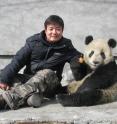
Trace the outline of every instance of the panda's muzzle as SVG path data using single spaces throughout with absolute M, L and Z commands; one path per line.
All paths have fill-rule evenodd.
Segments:
M 93 61 L 94 66 L 95 65 L 98 65 L 99 63 L 99 61 Z
M 90 63 L 90 67 L 94 70 L 100 65 L 100 62 L 98 61 L 92 61 L 94 62 Z

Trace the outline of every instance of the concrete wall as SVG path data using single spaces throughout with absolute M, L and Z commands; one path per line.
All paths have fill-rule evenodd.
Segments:
M 31 35 L 39 32 L 44 29 L 43 28 L 43 24 L 45 20 L 49 15 L 53 14 L 57 14 L 61 16 L 64 20 L 65 24 L 65 28 L 64 35 L 65 36 L 71 39 L 72 39 L 74 45 L 78 50 L 83 51 L 84 44 L 84 40 L 87 35 L 93 35 L 96 39 L 97 37 L 108 38 L 113 38 L 117 39 L 117 8 L 117 4 L 116 0 L 0 0 L 0 55 L 10 55 L 15 54 L 17 50 L 21 48 L 25 43 L 25 39 Z M 3 68 L 9 61 L 9 59 L 0 59 L 0 68 Z M 113 54 L 117 54 L 117 49 L 115 49 Z

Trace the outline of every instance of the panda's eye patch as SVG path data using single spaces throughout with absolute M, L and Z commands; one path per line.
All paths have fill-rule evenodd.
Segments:
M 107 58 L 106 57 L 104 53 L 105 52 L 102 52 L 100 53 L 103 59 Z
M 90 58 L 94 53 L 94 51 L 91 51 L 89 55 Z

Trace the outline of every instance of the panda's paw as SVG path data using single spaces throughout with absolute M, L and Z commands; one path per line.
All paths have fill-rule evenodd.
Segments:
M 69 99 L 67 94 L 57 94 L 56 97 L 57 102 L 63 105 L 64 106 L 70 106 L 68 105 L 69 101 L 68 99 Z

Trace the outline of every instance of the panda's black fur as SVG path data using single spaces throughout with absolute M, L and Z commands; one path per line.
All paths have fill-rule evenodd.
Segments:
M 56 98 L 57 98 L 57 101 L 61 103 L 64 106 L 88 106 L 93 105 L 110 102 L 117 100 L 117 67 L 116 63 L 113 59 L 106 64 L 103 64 L 101 65 L 93 71 L 87 64 L 88 63 L 83 63 L 83 66 L 82 64 L 75 61 L 76 59 L 75 57 L 74 61 L 71 62 L 71 68 L 73 72 L 74 76 L 76 80 L 83 79 L 75 82 L 78 86 L 79 85 L 77 89 L 75 89 L 75 91 L 69 91 L 69 93 L 67 94 L 58 94 Z M 114 48 L 116 45 L 116 41 L 112 39 L 110 39 L 109 38 L 108 43 L 109 48 Z M 91 42 L 93 42 L 93 38 L 94 37 L 90 36 L 86 38 L 85 43 L 87 45 Z M 74 87 L 75 86 L 73 81 L 73 83 L 69 84 L 71 85 L 71 89 L 69 90 L 74 90 L 73 86 Z M 103 54 L 103 59 L 105 59 L 105 57 Z M 84 80 L 83 78 L 84 76 Z

